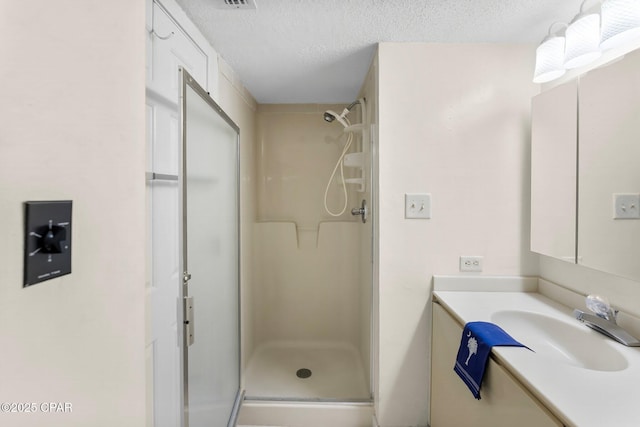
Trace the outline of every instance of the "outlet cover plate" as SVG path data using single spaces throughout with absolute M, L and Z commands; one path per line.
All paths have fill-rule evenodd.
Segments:
M 482 272 L 483 266 L 483 256 L 460 256 L 460 272 Z

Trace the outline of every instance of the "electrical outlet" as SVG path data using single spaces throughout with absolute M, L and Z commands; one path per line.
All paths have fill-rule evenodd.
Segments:
M 460 256 L 460 272 L 481 272 L 483 268 L 483 256 Z
M 405 219 L 431 219 L 431 195 L 425 193 L 423 194 L 414 193 L 410 194 L 405 194 Z

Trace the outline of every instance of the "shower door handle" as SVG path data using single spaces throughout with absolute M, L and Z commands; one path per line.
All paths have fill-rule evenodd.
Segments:
M 193 297 L 184 297 L 183 301 L 184 325 L 184 330 L 186 346 L 191 346 L 194 342 L 194 337 L 195 327 L 194 322 L 193 301 Z
M 362 200 L 361 208 L 354 208 L 350 211 L 353 216 L 357 216 L 360 215 L 362 219 L 362 223 L 366 223 L 366 220 L 368 215 L 368 211 L 366 201 L 365 199 Z

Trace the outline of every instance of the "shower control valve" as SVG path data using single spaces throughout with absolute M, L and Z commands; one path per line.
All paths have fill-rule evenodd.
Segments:
M 358 216 L 359 214 L 362 218 L 362 223 L 366 223 L 366 220 L 368 215 L 368 211 L 366 201 L 365 199 L 362 200 L 361 208 L 354 208 L 350 211 L 353 216 Z

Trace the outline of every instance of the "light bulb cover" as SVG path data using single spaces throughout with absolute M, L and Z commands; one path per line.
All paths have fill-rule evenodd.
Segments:
M 636 0 L 608 0 L 603 2 L 602 6 L 601 49 L 608 49 L 617 47 L 631 41 L 640 39 L 640 1 Z
M 600 17 L 598 13 L 591 12 L 578 14 L 568 27 L 565 34 L 566 38 L 564 67 L 568 69 L 576 68 L 588 64 L 601 56 L 600 45 Z
M 564 62 L 565 37 L 558 35 L 551 35 L 544 39 L 536 50 L 536 63 L 533 81 L 535 83 L 544 83 L 556 79 L 563 75 L 566 71 L 563 64 Z

